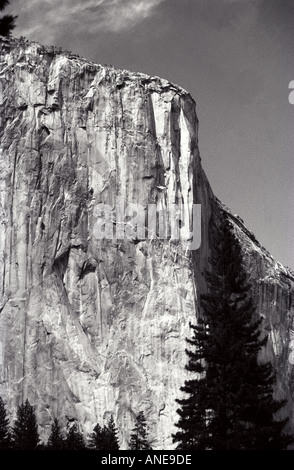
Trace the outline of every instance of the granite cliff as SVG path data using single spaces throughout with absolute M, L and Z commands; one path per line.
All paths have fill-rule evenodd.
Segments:
M 189 324 L 199 312 L 198 295 L 205 290 L 204 272 L 207 267 L 210 244 L 209 220 L 229 213 L 243 250 L 248 273 L 269 340 L 263 356 L 273 361 L 278 375 L 277 396 L 289 399 L 284 413 L 289 416 L 293 427 L 294 362 L 293 290 L 294 274 L 274 260 L 237 216 L 232 215 L 214 196 L 202 167 L 198 147 L 198 125 L 195 102 L 185 90 L 160 78 L 94 64 L 70 53 L 22 40 L 2 40 L 0 64 L 1 119 L 0 126 L 0 289 L 0 392 L 12 413 L 26 397 L 35 406 L 43 437 L 47 436 L 54 416 L 60 418 L 64 427 L 77 419 L 86 435 L 97 421 L 102 424 L 112 413 L 121 432 L 120 439 L 122 447 L 126 447 L 135 414 L 145 411 L 155 448 L 173 448 L 170 437 L 176 417 L 175 401 L 185 377 L 185 337 L 189 335 Z M 97 206 L 104 203 L 115 210 L 117 196 L 127 203 L 139 203 L 146 209 L 148 204 L 181 204 L 188 209 L 193 204 L 201 204 L 201 246 L 196 250 L 187 250 L 184 243 L 156 236 L 145 239 L 135 237 L 104 239 L 97 238 Z M 179 229 L 183 233 L 191 228 L 191 209 Z

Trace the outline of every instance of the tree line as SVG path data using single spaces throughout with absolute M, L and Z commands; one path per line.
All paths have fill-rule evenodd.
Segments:
M 112 414 L 107 424 L 102 427 L 98 423 L 94 426 L 93 431 L 86 440 L 79 428 L 78 423 L 74 422 L 64 435 L 59 422 L 56 417 L 53 421 L 49 437 L 46 443 L 40 441 L 37 421 L 34 408 L 27 399 L 17 410 L 16 418 L 12 426 L 9 425 L 9 421 L 3 399 L 0 396 L 0 450 L 103 450 L 111 450 L 115 451 L 120 449 L 117 429 Z M 129 446 L 129 450 L 152 450 L 148 437 L 147 424 L 143 411 L 136 416 L 135 425 L 130 436 Z

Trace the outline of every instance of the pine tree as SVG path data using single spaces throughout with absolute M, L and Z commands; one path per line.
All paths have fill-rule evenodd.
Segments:
M 181 391 L 189 395 L 189 398 L 179 400 L 175 400 L 182 406 L 177 411 L 180 416 L 179 422 L 175 425 L 182 430 L 173 435 L 173 441 L 178 442 L 177 449 L 182 450 L 205 450 L 208 437 L 208 432 L 206 422 L 205 398 L 204 395 L 205 389 L 203 381 L 197 379 L 185 380 L 185 386 L 181 387 Z
M 90 448 L 97 450 L 119 450 L 119 445 L 117 435 L 117 430 L 115 426 L 114 420 L 112 414 L 107 426 L 102 427 L 97 423 L 93 430 L 93 432 L 90 436 L 89 442 Z
M 51 433 L 48 439 L 47 447 L 51 450 L 63 450 L 65 447 L 65 441 L 63 436 L 62 435 L 59 423 L 57 418 L 55 418 L 52 424 L 51 429 Z
M 137 415 L 136 420 L 136 422 L 131 434 L 130 438 L 129 449 L 132 450 L 152 450 L 151 446 L 148 440 L 147 425 L 145 417 L 143 412 L 142 411 Z
M 6 450 L 11 448 L 11 438 L 9 424 L 9 420 L 7 417 L 7 412 L 3 401 L 1 397 L 0 398 L 0 450 Z
M 284 401 L 278 401 L 273 398 L 275 377 L 271 363 L 259 363 L 258 358 L 260 350 L 265 346 L 267 338 L 261 339 L 261 319 L 256 319 L 256 313 L 252 299 L 251 287 L 246 280 L 246 272 L 243 266 L 241 249 L 230 222 L 225 218 L 218 229 L 214 226 L 214 242 L 211 261 L 212 271 L 207 274 L 208 294 L 201 296 L 202 317 L 196 325 L 190 325 L 193 335 L 187 342 L 192 348 L 186 350 L 188 361 L 186 368 L 193 375 L 180 390 L 186 394 L 187 398 L 176 400 L 182 406 L 178 411 L 180 418 L 176 425 L 180 430 L 172 436 L 179 449 L 284 449 L 293 439 L 282 432 L 287 420 L 275 420 L 275 415 L 284 405 Z
M 69 450 L 85 450 L 86 448 L 83 436 L 80 432 L 76 423 L 74 423 L 69 430 L 67 435 L 66 442 L 66 449 Z
M 8 15 L 4 15 L 4 16 L 0 18 L 0 36 L 4 36 L 5 37 L 10 36 L 11 32 L 15 27 L 15 21 L 17 17 L 17 16 Z M 9 4 L 9 0 L 0 0 L 0 11 L 3 11 Z
M 14 447 L 19 450 L 34 450 L 37 448 L 39 441 L 38 428 L 34 408 L 27 399 L 25 403 L 19 406 L 17 410 L 17 418 L 14 424 L 13 429 L 13 437 Z
M 92 449 L 98 450 L 102 450 L 104 446 L 104 437 L 103 428 L 97 423 L 93 429 L 93 431 L 90 435 L 89 440 L 89 447 Z
M 104 450 L 119 450 L 119 444 L 117 435 L 118 433 L 117 429 L 114 422 L 113 416 L 112 414 L 105 429 L 106 445 L 106 449 Z

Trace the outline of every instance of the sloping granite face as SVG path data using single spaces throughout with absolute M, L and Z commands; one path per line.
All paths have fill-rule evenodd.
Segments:
M 209 244 L 209 220 L 213 214 L 221 218 L 224 209 L 214 196 L 201 166 L 197 143 L 198 124 L 194 101 L 187 92 L 165 80 L 93 64 L 71 54 L 24 41 L 9 40 L 2 43 L 0 71 L 1 110 L 0 135 L 0 290 L 0 393 L 12 411 L 27 397 L 35 406 L 43 437 L 48 436 L 53 417 L 60 418 L 63 426 L 77 419 L 86 436 L 97 422 L 101 424 L 113 414 L 120 431 L 121 447 L 126 448 L 134 417 L 142 409 L 146 415 L 154 448 L 172 449 L 171 435 L 177 416 L 175 399 L 185 378 L 185 337 L 189 335 L 189 324 L 199 312 L 197 299 L 205 289 L 204 272 L 208 264 Z M 265 317 L 265 328 L 271 337 L 264 355 L 274 361 L 278 372 L 277 394 L 290 398 L 286 412 L 294 421 L 292 398 L 293 389 L 291 349 L 291 331 L 293 319 L 293 274 L 274 261 L 236 216 L 231 216 L 243 247 L 249 275 L 254 286 L 260 314 Z M 113 234 L 119 229 L 116 217 L 117 196 L 126 203 L 140 203 L 146 211 L 148 204 L 168 205 L 182 203 L 188 209 L 180 230 L 184 239 L 191 227 L 191 203 L 201 204 L 202 241 L 199 250 L 189 251 L 182 241 L 162 240 L 160 236 L 146 239 L 126 238 L 99 239 L 99 204 L 106 204 L 113 209 Z

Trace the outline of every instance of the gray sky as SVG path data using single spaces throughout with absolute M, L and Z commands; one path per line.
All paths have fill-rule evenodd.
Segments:
M 23 36 L 42 43 L 57 45 L 100 63 L 160 76 L 180 85 L 189 91 L 196 101 L 200 128 L 199 140 L 202 163 L 216 196 L 242 218 L 247 226 L 279 262 L 294 268 L 294 210 L 293 192 L 294 162 L 293 158 L 294 140 L 293 126 L 294 118 L 294 106 L 288 102 L 289 82 L 294 80 L 294 0 L 41 0 L 11 0 L 10 10 L 18 16 L 15 36 Z

